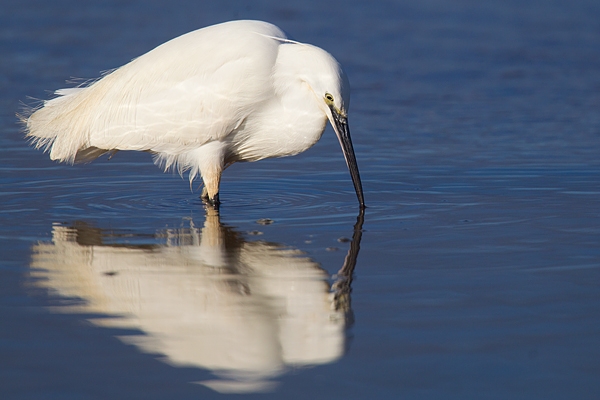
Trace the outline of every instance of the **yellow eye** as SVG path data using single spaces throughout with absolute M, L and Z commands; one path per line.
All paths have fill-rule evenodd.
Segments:
M 329 102 L 334 102 L 334 99 L 332 95 L 328 93 L 325 94 L 325 99 Z

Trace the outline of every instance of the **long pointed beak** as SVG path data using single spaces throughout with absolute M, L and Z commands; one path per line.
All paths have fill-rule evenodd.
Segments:
M 361 209 L 366 208 L 364 198 L 360 176 L 356 160 L 346 116 L 342 115 L 335 107 L 331 106 L 332 125 L 340 143 L 354 186 Z

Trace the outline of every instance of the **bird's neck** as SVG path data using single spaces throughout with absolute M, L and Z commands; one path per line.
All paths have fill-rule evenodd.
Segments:
M 274 98 L 262 112 L 249 117 L 239 128 L 234 137 L 236 161 L 255 161 L 266 158 L 290 156 L 304 151 L 313 146 L 321 137 L 326 125 L 327 118 L 318 107 L 303 107 L 293 102 L 287 101 L 281 102 Z

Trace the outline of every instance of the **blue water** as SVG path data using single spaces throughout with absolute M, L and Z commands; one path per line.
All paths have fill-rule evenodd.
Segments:
M 472 2 L 468 1 L 374 2 L 193 2 L 128 1 L 88 2 L 3 1 L 0 12 L 0 397 L 8 399 L 147 399 L 236 398 L 457 399 L 596 399 L 600 394 L 600 160 L 600 5 L 593 1 Z M 72 77 L 93 78 L 184 32 L 240 17 L 274 22 L 296 39 L 323 47 L 339 60 L 349 75 L 353 92 L 349 120 L 368 207 L 361 227 L 354 190 L 335 136 L 329 127 L 319 143 L 300 156 L 231 166 L 223 176 L 220 215 L 207 215 L 198 196 L 180 176 L 162 173 L 147 154 L 121 153 L 86 165 L 66 166 L 27 146 L 14 113 L 46 97 Z

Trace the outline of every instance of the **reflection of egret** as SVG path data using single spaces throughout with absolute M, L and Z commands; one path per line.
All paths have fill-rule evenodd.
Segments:
M 357 254 L 361 228 L 356 229 L 351 248 L 332 291 L 327 282 L 327 273 L 298 250 L 277 244 L 260 241 L 246 242 L 238 232 L 220 224 L 218 213 L 209 208 L 203 229 L 197 229 L 191 220 L 188 228 L 170 229 L 153 236 L 153 242 L 166 240 L 166 244 L 127 244 L 119 235 L 80 223 L 70 227 L 54 225 L 52 242 L 34 245 L 32 267 L 40 285 L 52 289 L 62 296 L 83 299 L 79 304 L 70 306 L 69 310 L 112 315 L 117 317 L 94 319 L 96 325 L 139 329 L 145 334 L 121 338 L 146 352 L 163 354 L 166 362 L 176 366 L 192 366 L 211 369 L 220 379 L 202 382 L 217 391 L 242 392 L 269 390 L 274 384 L 270 379 L 283 373 L 288 366 L 314 365 L 333 362 L 343 355 L 345 344 L 346 316 L 351 314 L 349 307 L 349 285 Z

